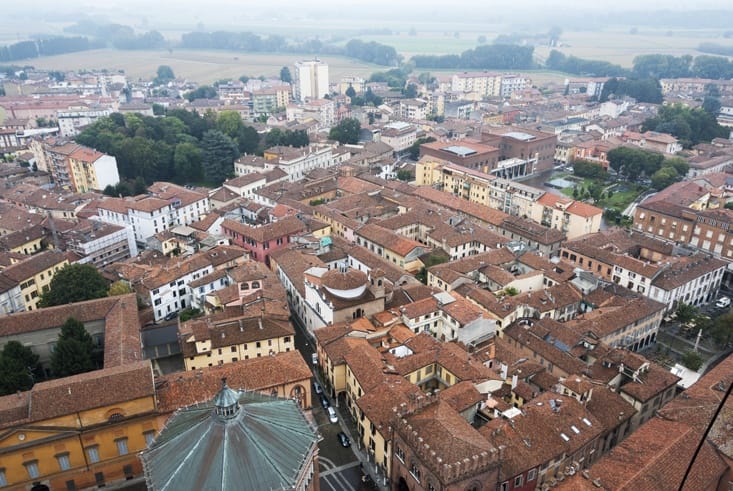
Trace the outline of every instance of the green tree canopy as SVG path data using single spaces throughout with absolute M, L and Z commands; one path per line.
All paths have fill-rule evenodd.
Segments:
M 234 161 L 239 155 L 237 146 L 231 138 L 218 130 L 209 130 L 203 136 L 202 141 L 204 177 L 208 183 L 217 186 L 221 184 L 227 176 L 233 173 L 233 165 Z
M 108 282 L 97 270 L 94 266 L 87 264 L 73 264 L 67 265 L 56 273 L 50 283 L 50 290 L 43 294 L 39 306 L 47 307 L 106 297 L 108 289 Z
M 95 369 L 93 358 L 94 346 L 92 338 L 86 330 L 83 323 L 73 318 L 68 318 L 61 328 L 61 332 L 54 350 L 51 356 L 51 367 L 55 376 L 62 377 L 90 371 Z
M 281 81 L 289 83 L 292 83 L 292 76 L 289 67 L 285 66 L 283 66 L 280 71 L 280 77 Z
M 39 357 L 29 347 L 23 346 L 20 342 L 12 340 L 6 343 L 0 355 L 0 372 L 2 375 L 0 378 L 0 395 L 6 395 L 21 391 L 29 390 L 34 385 L 34 380 L 40 372 Z
M 691 370 L 696 371 L 702 366 L 703 360 L 701 356 L 697 353 L 693 351 L 689 351 L 684 353 L 680 361 L 682 365 Z
M 353 118 L 346 118 L 334 127 L 332 127 L 329 133 L 329 138 L 337 141 L 342 144 L 356 144 L 359 140 L 359 134 L 361 127 L 359 121 Z
M 175 76 L 173 70 L 170 66 L 166 65 L 162 65 L 158 67 L 156 75 L 154 82 L 156 85 L 160 85 L 165 84 L 170 81 L 175 79 Z

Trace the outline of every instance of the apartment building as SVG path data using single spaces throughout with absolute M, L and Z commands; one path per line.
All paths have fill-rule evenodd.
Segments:
M 387 124 L 382 128 L 381 135 L 381 141 L 393 148 L 396 153 L 402 152 L 409 148 L 416 141 L 417 135 L 417 129 L 414 125 L 404 122 L 396 121 Z
M 425 251 L 423 245 L 418 242 L 399 235 L 377 224 L 367 224 L 355 231 L 356 243 L 368 249 L 375 254 L 397 265 L 407 271 L 417 271 L 420 266 L 418 259 Z
M 96 204 L 97 215 L 101 221 L 115 225 L 126 227 L 131 227 L 136 242 L 143 245 L 154 235 L 177 225 L 174 207 L 171 202 L 158 198 L 145 195 L 123 198 L 115 198 L 107 197 Z
M 293 88 L 294 92 L 294 99 L 300 102 L 305 102 L 309 99 L 320 99 L 329 94 L 329 71 L 328 64 L 318 59 L 296 62 L 293 76 L 294 82 Z
M 291 182 L 299 181 L 309 172 L 315 169 L 326 169 L 340 163 L 340 156 L 334 155 L 332 146 L 324 144 L 311 144 L 307 147 L 303 148 L 298 148 L 279 146 L 269 148 L 264 151 L 264 158 L 269 166 L 277 166 L 288 175 L 288 180 Z
M 252 91 L 251 95 L 252 107 L 252 112 L 254 116 L 268 115 L 281 110 L 287 107 L 291 90 L 290 84 L 262 89 Z
M 80 256 L 78 263 L 88 263 L 100 268 L 109 264 L 137 256 L 138 252 L 137 245 L 131 227 L 127 226 L 123 227 L 102 222 L 98 220 L 88 220 L 82 219 L 72 228 L 58 232 L 59 239 L 65 244 L 65 249 Z
M 286 247 L 296 235 L 306 230 L 306 224 L 295 216 L 288 216 L 273 222 L 262 225 L 253 226 L 226 219 L 221 224 L 222 233 L 231 238 L 232 242 L 248 251 L 254 260 L 269 264 L 269 257 L 270 253 Z
M 474 100 L 481 100 L 487 97 L 497 97 L 502 95 L 502 75 L 488 72 L 465 72 L 456 74 L 451 77 L 451 91 L 462 94 L 460 98 Z
M 560 230 L 566 234 L 568 240 L 572 240 L 581 236 L 598 232 L 601 225 L 603 210 L 599 208 L 580 201 L 571 199 L 552 193 L 546 193 L 535 201 L 528 214 L 531 219 L 547 227 Z
M 612 229 L 564 243 L 561 253 L 562 258 L 605 280 L 618 284 L 626 288 L 663 303 L 666 311 L 672 311 L 681 303 L 701 305 L 714 299 L 720 287 L 727 264 L 724 260 L 714 258 L 704 253 L 687 254 L 682 256 L 674 254 L 674 246 L 638 233 L 629 233 L 619 229 Z
M 91 124 L 103 117 L 109 116 L 114 110 L 107 108 L 68 107 L 68 109 L 56 111 L 56 119 L 58 123 L 60 136 L 68 138 L 73 137 L 79 134 L 82 128 Z
M 399 104 L 398 114 L 400 118 L 414 121 L 425 120 L 430 113 L 430 106 L 427 100 L 421 99 L 400 99 Z
M 209 317 L 191 320 L 181 324 L 179 328 L 179 338 L 186 371 L 203 367 L 211 367 L 264 356 L 272 356 L 278 353 L 287 352 L 294 349 L 294 329 L 286 315 L 277 316 L 270 314 L 266 316 L 246 316 L 219 318 L 213 319 Z
M 86 147 L 79 147 L 68 156 L 71 184 L 72 189 L 78 193 L 84 193 L 91 190 L 100 191 L 104 190 L 106 186 L 115 186 L 120 181 L 116 158 Z
M 42 294 L 49 291 L 52 278 L 60 269 L 69 264 L 69 260 L 64 253 L 56 251 L 46 251 L 34 255 L 29 258 L 6 267 L 1 272 L 7 278 L 18 283 L 21 291 L 21 296 L 24 306 L 23 310 L 29 311 L 37 309 Z

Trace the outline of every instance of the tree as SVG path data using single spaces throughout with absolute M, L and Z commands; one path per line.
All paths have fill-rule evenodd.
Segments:
M 733 201 L 732 202 L 728 202 L 723 206 L 727 209 L 733 209 Z
M 402 169 L 398 171 L 396 175 L 397 179 L 401 181 L 408 182 L 413 179 L 413 175 L 411 171 L 404 169 Z
M 418 138 L 407 150 L 409 157 L 413 160 L 417 160 L 419 156 L 420 145 L 424 143 L 428 143 L 436 141 L 434 137 L 425 137 L 421 138 Z
M 699 310 L 695 307 L 691 305 L 684 303 L 680 303 L 676 311 L 676 318 L 680 323 L 685 324 L 689 322 L 699 314 Z
M 361 126 L 358 120 L 353 118 L 346 118 L 336 125 L 337 126 L 332 127 L 329 133 L 329 139 L 335 140 L 342 144 L 354 144 L 358 143 Z
M 41 308 L 106 297 L 108 289 L 108 282 L 97 270 L 94 266 L 87 264 L 71 264 L 64 267 L 55 274 L 50 284 L 50 290 L 42 295 L 40 303 Z
M 404 91 L 404 96 L 407 98 L 413 98 L 417 97 L 418 93 L 417 90 L 417 86 L 414 84 L 408 84 Z
M 710 96 L 706 96 L 703 101 L 702 105 L 702 109 L 708 113 L 717 116 L 721 108 L 721 103 L 719 98 Z
M 2 377 L 0 377 L 0 395 L 6 395 L 21 391 L 29 390 L 34 385 L 34 380 L 40 372 L 39 357 L 29 347 L 23 346 L 20 342 L 12 340 L 6 343 L 0 355 L 0 373 L 2 373 Z
M 244 126 L 243 120 L 237 111 L 230 110 L 226 110 L 219 113 L 217 117 L 216 124 L 217 129 L 226 135 L 233 139 L 237 139 Z
M 116 296 L 128 294 L 133 292 L 133 290 L 129 284 L 121 280 L 120 280 L 111 284 L 108 291 L 108 296 Z
M 204 177 L 208 183 L 217 186 L 221 184 L 227 176 L 233 172 L 233 163 L 239 154 L 237 146 L 231 138 L 218 130 L 208 130 L 203 136 L 201 144 L 202 148 Z
M 356 97 L 356 92 L 351 83 L 349 86 L 346 90 L 345 93 L 345 95 L 352 99 L 355 97 Z
M 179 183 L 194 182 L 199 182 L 203 179 L 202 156 L 202 152 L 195 144 L 188 142 L 184 142 L 176 145 L 173 159 L 175 172 L 174 181 Z
M 94 344 L 92 338 L 86 330 L 83 323 L 71 317 L 70 316 L 62 326 L 58 340 L 51 356 L 51 367 L 55 376 L 62 377 L 90 371 L 95 368 L 93 359 L 94 351 Z
M 712 338 L 721 348 L 725 348 L 730 342 L 733 335 L 733 312 L 729 312 L 724 315 L 717 317 L 710 327 L 709 333 Z
M 676 171 L 673 167 L 666 167 L 660 169 L 654 173 L 651 177 L 652 185 L 656 190 L 661 190 L 678 181 L 680 178 Z
M 684 353 L 680 360 L 682 365 L 691 370 L 696 371 L 701 367 L 703 363 L 703 358 L 696 352 L 692 351 L 688 351 Z
M 154 80 L 154 84 L 159 85 L 163 85 L 175 79 L 175 76 L 173 70 L 170 66 L 162 65 L 158 67 L 156 76 Z
M 292 76 L 288 66 L 283 66 L 280 71 L 280 77 L 281 81 L 289 83 L 292 83 Z

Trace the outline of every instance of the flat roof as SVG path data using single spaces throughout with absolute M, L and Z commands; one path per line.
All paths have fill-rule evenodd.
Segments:
M 456 145 L 441 148 L 441 150 L 455 154 L 464 157 L 477 154 L 478 152 L 475 150 L 464 146 Z
M 509 137 L 518 140 L 526 141 L 530 141 L 536 138 L 534 135 L 523 132 L 516 131 L 512 131 L 504 134 L 503 136 Z

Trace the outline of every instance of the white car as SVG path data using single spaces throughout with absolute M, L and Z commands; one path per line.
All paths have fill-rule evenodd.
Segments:
M 719 298 L 715 305 L 719 308 L 724 308 L 728 307 L 731 303 L 731 299 L 728 297 L 723 297 Z
M 329 421 L 334 424 L 338 422 L 338 417 L 333 407 L 328 407 L 327 410 L 329 417 Z

